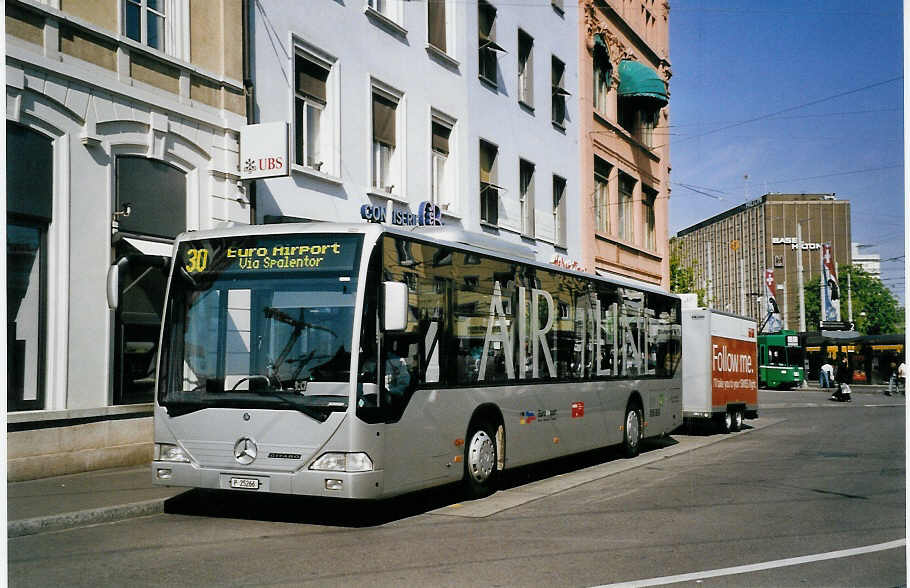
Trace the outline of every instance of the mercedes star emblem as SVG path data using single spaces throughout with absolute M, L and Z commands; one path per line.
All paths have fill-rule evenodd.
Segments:
M 242 438 L 234 445 L 234 456 L 237 462 L 243 465 L 247 465 L 253 462 L 257 455 L 257 446 L 250 438 Z

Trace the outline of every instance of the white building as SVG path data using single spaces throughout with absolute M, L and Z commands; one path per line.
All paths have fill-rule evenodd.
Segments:
M 411 2 L 400 0 L 310 0 L 305 6 L 280 0 L 260 0 L 252 17 L 252 70 L 256 93 L 256 123 L 287 121 L 290 131 L 291 175 L 256 182 L 256 215 L 259 223 L 290 219 L 357 221 L 387 208 L 414 213 L 403 221 L 414 222 L 422 202 L 429 200 L 441 208 L 443 223 L 532 246 L 540 260 L 579 259 L 578 210 L 577 65 L 577 8 L 561 8 L 562 3 L 438 0 Z M 385 222 L 402 222 L 394 213 Z
M 853 242 L 851 247 L 852 259 L 852 265 L 859 267 L 875 278 L 881 279 L 881 263 L 880 254 L 868 251 L 867 248 L 874 246 Z
M 150 461 L 152 450 L 152 398 L 164 279 L 160 266 L 130 266 L 120 284 L 120 311 L 110 312 L 105 294 L 108 268 L 132 253 L 170 255 L 173 236 L 187 229 L 209 228 L 222 220 L 250 222 L 250 211 L 239 185 L 239 131 L 246 121 L 243 95 L 241 2 L 198 3 L 180 0 L 155 3 L 139 0 L 7 0 L 5 7 L 7 226 L 7 344 L 8 476 L 16 480 Z

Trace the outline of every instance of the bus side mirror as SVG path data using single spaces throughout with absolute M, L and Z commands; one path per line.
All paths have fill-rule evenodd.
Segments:
M 107 275 L 107 300 L 109 309 L 115 311 L 118 309 L 119 303 L 120 283 L 124 273 L 129 264 L 129 257 L 123 257 L 114 264 L 109 267 Z
M 119 297 L 121 290 L 121 285 L 131 263 L 152 267 L 162 268 L 165 274 L 169 274 L 171 258 L 157 255 L 131 254 L 120 258 L 117 262 L 109 267 L 107 275 L 107 302 L 110 310 L 115 311 L 119 308 Z
M 387 281 L 383 283 L 383 331 L 400 331 L 406 329 L 408 320 L 408 286 L 404 283 Z

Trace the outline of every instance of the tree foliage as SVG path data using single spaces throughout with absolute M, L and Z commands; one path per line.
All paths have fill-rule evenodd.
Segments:
M 841 292 L 840 306 L 842 321 L 848 321 L 848 275 L 849 275 L 854 327 L 857 332 L 868 334 L 904 333 L 905 310 L 882 282 L 858 266 L 840 265 L 838 269 L 838 280 Z M 807 327 L 811 330 L 818 328 L 821 314 L 820 291 L 820 275 L 815 275 L 804 287 L 804 301 Z
M 674 293 L 693 293 L 697 294 L 697 302 L 698 306 L 706 306 L 706 288 L 698 288 L 698 280 L 699 274 L 696 261 L 689 265 L 684 264 L 681 258 L 678 241 L 671 244 L 671 250 L 669 262 L 670 276 L 670 291 Z

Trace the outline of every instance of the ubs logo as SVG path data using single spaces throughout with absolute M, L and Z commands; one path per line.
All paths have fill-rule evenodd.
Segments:
M 233 452 L 235 460 L 242 465 L 247 465 L 253 462 L 256 458 L 258 450 L 256 445 L 250 438 L 242 438 L 235 444 Z

